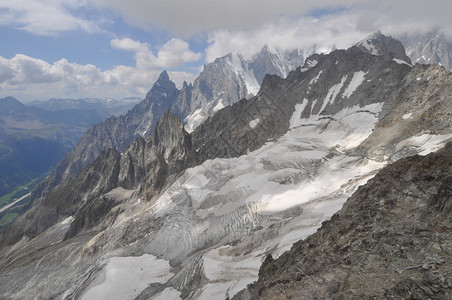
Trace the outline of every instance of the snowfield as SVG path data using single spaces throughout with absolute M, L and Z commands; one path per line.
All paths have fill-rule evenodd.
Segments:
M 103 270 L 90 285 L 82 296 L 81 300 L 99 300 L 103 299 L 107 300 L 120 300 L 135 299 L 136 296 L 149 285 L 153 283 L 162 283 L 167 281 L 173 275 L 170 270 L 170 266 L 166 260 L 158 259 L 149 254 L 145 254 L 139 257 L 113 257 L 106 264 Z
M 307 103 L 305 99 L 296 109 L 290 121 L 290 129 L 280 140 L 268 142 L 259 149 L 237 158 L 208 160 L 201 165 L 187 170 L 152 206 L 144 202 L 138 201 L 116 219 L 115 227 L 125 226 L 129 220 L 141 219 L 145 222 L 160 222 L 159 230 L 148 235 L 130 247 L 134 253 L 138 250 L 148 259 L 130 258 L 111 258 L 98 277 L 85 292 L 84 299 L 94 299 L 102 291 L 113 290 L 119 280 L 125 283 L 123 300 L 152 283 L 160 283 L 161 287 L 154 297 L 180 298 L 180 288 L 189 287 L 197 291 L 192 297 L 199 299 L 216 299 L 231 297 L 257 278 L 259 268 L 267 253 L 277 257 L 290 248 L 293 243 L 315 232 L 321 223 L 341 208 L 343 204 L 359 185 L 363 184 L 385 164 L 346 155 L 347 151 L 357 146 L 372 132 L 382 105 L 376 104 L 360 107 L 347 108 L 328 118 L 318 115 L 302 120 L 300 116 Z M 144 282 L 138 279 L 126 280 L 111 275 L 119 271 L 132 274 L 141 268 L 148 273 Z M 167 261 L 180 265 L 179 273 L 173 276 L 168 266 Z M 124 270 L 120 270 L 119 259 L 126 259 Z M 365 77 L 358 73 L 356 83 Z M 204 279 L 193 284 L 200 275 Z M 250 126 L 259 121 L 255 119 Z

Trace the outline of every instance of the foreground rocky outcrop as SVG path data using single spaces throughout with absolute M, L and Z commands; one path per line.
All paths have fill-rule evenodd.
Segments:
M 452 294 L 452 143 L 448 143 L 442 150 L 423 157 L 418 155 L 401 160 L 384 168 L 364 186 L 360 187 L 354 195 L 346 201 L 342 209 L 329 220 L 325 222 L 317 232 L 305 240 L 294 244 L 293 248 L 275 260 L 269 255 L 260 269 L 258 281 L 233 299 L 434 299 L 449 299 Z

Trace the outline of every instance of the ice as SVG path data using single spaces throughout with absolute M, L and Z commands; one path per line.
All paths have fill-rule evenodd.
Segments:
M 341 82 L 335 85 L 334 85 L 330 88 L 326 97 L 319 112 L 320 114 L 328 104 L 334 102 L 334 101 L 336 97 L 339 93 L 343 86 L 347 78 L 347 75 L 345 75 L 341 80 Z
M 172 275 L 168 261 L 160 259 L 148 254 L 137 257 L 114 257 L 109 260 L 99 276 L 91 283 L 83 294 L 81 299 L 86 300 L 92 299 L 95 300 L 114 300 L 116 299 L 121 300 L 134 299 L 147 287 L 152 283 L 165 283 Z
M 296 104 L 295 109 L 295 111 L 290 120 L 290 128 L 294 128 L 295 127 L 300 126 L 301 123 L 303 123 L 301 117 L 301 115 L 303 111 L 308 103 L 308 101 L 307 99 L 303 99 L 303 102 L 300 104 Z
M 358 44 L 361 45 L 368 50 L 369 50 L 369 53 L 373 55 L 379 55 L 378 51 L 372 43 L 370 39 L 365 39 Z
M 396 146 L 396 151 L 400 151 L 403 147 L 412 147 L 417 148 L 420 155 L 426 155 L 431 152 L 436 151 L 444 147 L 447 141 L 452 140 L 452 134 L 438 135 L 432 134 L 427 132 L 420 135 L 408 138 L 399 142 Z
M 259 92 L 260 86 L 251 69 L 249 69 L 247 63 L 242 57 L 237 54 L 232 54 L 229 62 L 234 72 L 243 79 L 247 88 L 247 90 L 250 94 L 255 95 Z
M 265 258 L 262 253 L 254 253 L 244 256 L 237 256 L 231 255 L 234 247 L 228 246 L 222 246 L 208 252 L 204 257 L 204 274 L 210 282 L 216 282 L 221 281 L 221 284 L 208 284 L 202 292 L 198 299 L 220 299 L 228 297 L 231 298 L 238 292 L 257 279 L 256 273 L 257 274 L 264 258 Z
M 252 128 L 256 127 L 258 124 L 260 120 L 260 118 L 257 118 L 249 122 L 249 126 Z
M 350 82 L 348 86 L 342 95 L 343 98 L 349 98 L 357 88 L 361 85 L 365 78 L 365 74 L 366 76 L 367 72 L 360 71 L 353 73 L 353 77 Z
M 402 116 L 402 117 L 404 120 L 409 119 L 412 115 L 412 113 L 407 113 Z
M 321 74 L 322 74 L 323 70 L 320 70 L 316 77 L 315 77 L 312 79 L 311 80 L 309 83 L 309 85 L 315 84 L 318 80 L 319 79 Z
M 215 107 L 213 108 L 213 112 L 216 112 L 225 107 L 225 106 L 222 101 L 223 101 L 223 99 L 219 99 Z
M 306 61 L 306 63 L 308 68 L 312 68 L 318 64 L 318 61 L 314 59 L 313 59 Z
M 187 132 L 191 132 L 197 124 L 198 124 L 204 120 L 204 116 L 202 114 L 203 109 L 201 108 L 200 108 L 196 110 L 191 114 L 185 118 L 184 123 L 187 124 L 186 128 Z
M 225 298 L 230 297 L 243 287 L 257 278 L 259 263 L 271 248 L 273 256 L 278 256 L 290 248 L 293 242 L 304 238 L 316 231 L 322 222 L 336 212 L 359 185 L 364 183 L 384 164 L 341 155 L 325 159 L 331 148 L 335 147 L 343 151 L 356 146 L 370 134 L 377 120 L 376 114 L 382 109 L 382 104 L 375 104 L 362 107 L 357 106 L 348 108 L 332 116 L 334 120 L 319 120 L 317 115 L 307 119 L 301 119 L 300 115 L 309 101 L 305 100 L 297 105 L 290 122 L 291 130 L 277 141 L 268 143 L 258 150 L 237 158 L 208 160 L 203 165 L 186 171 L 179 184 L 190 194 L 190 189 L 199 194 L 193 205 L 197 215 L 207 222 L 197 229 L 186 225 L 178 228 L 185 228 L 186 234 L 189 227 L 194 239 L 198 244 L 203 238 L 210 239 L 222 237 L 221 246 L 208 251 L 204 256 L 203 271 L 208 281 L 201 289 L 199 299 Z M 268 225 L 278 223 L 279 232 L 268 239 L 261 239 L 265 232 L 269 236 Z M 241 242 L 237 247 L 226 244 L 231 237 L 239 237 Z M 301 204 L 303 211 L 289 218 L 283 216 L 295 211 Z M 280 184 L 286 176 L 295 178 L 286 184 Z M 260 226 L 264 228 L 255 232 L 251 229 Z M 241 247 L 248 250 L 248 254 L 241 253 Z M 197 246 L 188 246 L 187 251 Z M 188 240 L 180 244 L 193 243 Z M 261 242 L 253 246 L 257 239 Z M 308 123 L 314 126 L 301 126 Z M 172 206 L 168 211 L 176 208 Z
M 181 299 L 181 293 L 175 289 L 170 287 L 168 288 L 167 288 L 157 295 L 151 298 L 151 300 L 170 300 Z
M 411 67 L 413 67 L 412 65 L 402 60 L 395 58 L 392 60 L 399 64 L 403 64 L 407 65 Z
M 203 164 L 186 170 L 169 189 L 151 203 L 144 201 L 133 203 L 132 207 L 123 211 L 116 219 L 115 224 L 124 224 L 125 220 L 140 218 L 144 222 L 158 222 L 155 230 L 134 245 L 150 258 L 148 267 L 142 262 L 124 261 L 120 266 L 111 258 L 104 271 L 104 278 L 100 277 L 90 285 L 86 294 L 96 298 L 96 288 L 107 293 L 111 288 L 113 294 L 126 293 L 123 298 L 131 297 L 153 283 L 165 283 L 165 289 L 157 295 L 158 299 L 179 298 L 181 289 L 188 288 L 195 299 L 221 299 L 230 298 L 247 285 L 257 279 L 259 267 L 267 254 L 277 257 L 290 248 L 293 243 L 312 234 L 341 207 L 348 197 L 385 165 L 385 162 L 378 162 L 357 156 L 347 156 L 347 152 L 357 146 L 371 134 L 378 119 L 377 115 L 382 109 L 382 104 L 348 107 L 327 118 L 314 115 L 302 120 L 301 115 L 309 101 L 305 99 L 297 105 L 291 118 L 289 131 L 277 140 L 268 142 L 260 148 L 239 157 L 207 160 Z M 428 144 L 433 147 L 445 138 L 426 134 L 403 142 L 398 146 Z M 120 293 L 109 275 L 109 267 L 115 270 L 124 269 L 130 276 L 123 280 Z M 135 265 L 150 273 L 144 278 L 132 279 Z M 330 99 L 339 93 L 342 85 L 338 84 L 330 93 Z M 170 259 L 176 273 L 173 278 L 168 263 Z M 356 78 L 364 78 L 364 74 L 357 73 Z M 199 275 L 204 280 L 198 281 Z M 347 80 L 344 76 L 342 84 Z

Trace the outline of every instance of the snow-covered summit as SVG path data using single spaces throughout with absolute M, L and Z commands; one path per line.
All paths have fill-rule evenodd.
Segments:
M 257 94 L 263 79 L 266 74 L 277 75 L 283 78 L 287 76 L 290 71 L 295 69 L 299 66 L 303 65 L 304 61 L 303 51 L 299 49 L 291 51 L 283 51 L 269 45 L 265 45 L 260 52 L 247 59 L 237 53 L 230 53 L 222 57 L 216 59 L 211 63 L 205 65 L 203 70 L 195 81 L 190 106 L 190 111 L 185 120 L 187 130 L 190 131 L 197 127 L 203 121 L 220 109 L 230 105 L 244 98 L 248 98 Z

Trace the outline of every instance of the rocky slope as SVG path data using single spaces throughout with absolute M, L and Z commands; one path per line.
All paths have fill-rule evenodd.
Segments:
M 291 248 L 293 243 L 314 233 L 321 224 L 339 210 L 346 199 L 389 161 L 416 153 L 426 154 L 443 146 L 452 136 L 452 129 L 450 125 L 452 76 L 439 66 L 412 66 L 391 50 L 380 56 L 353 47 L 346 50 L 337 50 L 327 55 L 314 55 L 308 58 L 303 67 L 291 72 L 285 79 L 277 76 L 266 76 L 257 95 L 222 109 L 190 133 L 186 132 L 180 120 L 167 111 L 148 139 L 139 138 L 121 153 L 109 149 L 70 182 L 61 184 L 0 236 L 1 273 L 0 292 L 5 297 L 20 299 L 36 297 L 67 299 L 93 299 L 117 297 L 124 299 L 170 299 L 179 297 L 194 299 L 230 298 L 257 278 L 259 267 L 266 256 L 271 253 L 275 258 Z
M 303 241 L 295 243 L 291 250 L 275 260 L 269 255 L 260 269 L 258 281 L 234 299 L 390 299 L 394 298 L 411 299 L 449 299 L 452 295 L 452 230 L 452 142 L 439 151 L 425 156 L 415 156 L 400 160 L 384 168 L 365 185 L 361 187 L 347 200 L 342 209 L 328 221 L 324 222 L 317 232 Z

